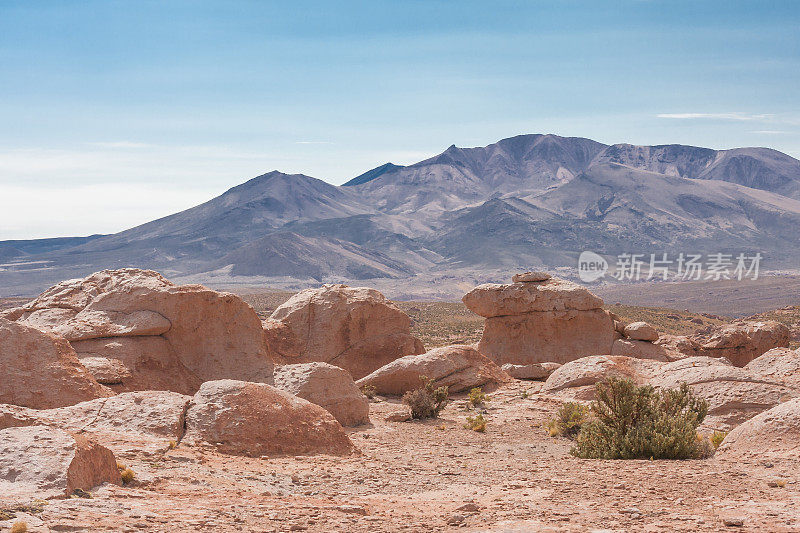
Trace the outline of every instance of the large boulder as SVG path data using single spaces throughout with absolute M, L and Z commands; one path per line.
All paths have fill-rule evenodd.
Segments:
M 369 402 L 356 385 L 351 376 L 346 370 L 326 363 L 316 362 L 277 366 L 275 370 L 275 387 L 311 402 L 322 407 L 332 414 L 342 426 L 356 426 L 369 423 Z
M 273 312 L 265 327 L 267 342 L 278 349 L 283 362 L 297 363 L 318 361 L 333 364 L 350 372 L 355 380 L 400 357 L 425 352 L 422 343 L 410 334 L 410 318 L 376 290 L 367 288 L 353 288 L 339 284 L 329 284 L 316 289 L 307 289 L 296 294 Z M 285 329 L 271 321 L 278 321 L 289 328 Z
M 178 443 L 184 434 L 185 412 L 192 397 L 168 391 L 136 391 L 84 402 L 67 407 L 39 410 L 0 404 L 0 429 L 17 426 L 46 425 L 64 430 L 90 434 L 91 438 L 118 454 L 131 451 L 148 452 L 166 448 L 170 441 Z
M 712 357 L 725 357 L 736 366 L 743 367 L 751 361 L 773 348 L 789 346 L 790 338 L 790 329 L 785 325 L 776 321 L 758 321 L 754 322 L 739 322 L 719 327 L 710 328 L 691 337 L 701 345 L 697 354 Z
M 684 382 L 689 385 L 693 394 L 706 400 L 709 408 L 706 425 L 719 429 L 727 430 L 795 395 L 793 390 L 776 381 L 761 378 L 753 374 L 746 369 L 734 366 L 726 359 L 698 356 L 663 365 L 655 377 L 649 381 L 653 386 L 666 389 L 676 389 Z
M 218 380 L 204 383 L 192 399 L 186 414 L 186 432 L 182 442 L 195 445 L 210 444 L 223 453 L 248 456 L 318 454 L 343 455 L 352 451 L 353 446 L 341 426 L 329 412 L 317 405 L 265 384 L 230 380 Z
M 47 426 L 12 427 L 0 431 L 0 494 L 7 498 L 50 498 L 67 497 L 77 489 L 88 490 L 103 483 L 121 484 L 120 474 L 113 453 L 90 439 Z
M 659 333 L 648 323 L 642 321 L 638 321 L 626 325 L 623 330 L 623 334 L 629 339 L 637 341 L 646 341 L 653 342 L 659 339 Z
M 787 461 L 797 465 L 800 461 L 800 399 L 793 399 L 775 406 L 768 410 L 755 416 L 732 430 L 725 438 L 722 444 L 716 453 L 716 457 L 728 460 L 759 460 Z
M 381 367 L 357 382 L 358 387 L 373 386 L 379 394 L 394 395 L 401 395 L 410 390 L 416 389 L 422 386 L 422 376 L 431 379 L 435 387 L 446 386 L 450 392 L 463 392 L 475 387 L 493 388 L 500 384 L 511 381 L 511 377 L 493 362 L 471 346 L 461 345 L 453 345 L 433 349 L 423 354 L 406 356 Z
M 671 350 L 661 345 L 646 341 L 626 339 L 616 339 L 612 345 L 611 354 L 642 359 L 648 359 L 665 362 L 672 361 L 685 357 L 685 355 Z
M 112 395 L 111 391 L 100 385 L 79 361 L 75 352 L 67 341 L 55 335 L 48 334 L 31 327 L 0 318 L 0 403 L 12 404 L 34 408 L 50 408 L 74 404 L 82 401 Z
M 539 282 L 521 282 L 509 284 L 486 284 L 478 286 L 463 297 L 464 304 L 472 311 L 486 318 L 484 331 L 477 349 L 500 365 L 508 363 L 522 365 L 544 362 L 563 363 L 589 355 L 610 354 L 615 337 L 614 322 L 610 314 L 602 309 L 603 301 L 583 287 L 561 279 L 554 278 Z
M 657 361 L 619 356 L 600 355 L 580 358 L 566 363 L 554 371 L 545 382 L 542 389 L 543 393 L 581 400 L 594 400 L 595 384 L 613 377 L 632 380 L 638 385 L 645 385 L 658 373 L 663 364 Z
M 781 383 L 795 389 L 800 390 L 800 354 L 796 351 L 785 348 L 774 348 L 749 362 L 744 368 L 752 375 L 763 380 Z
M 98 371 L 98 377 L 117 392 L 163 388 L 182 393 L 194 393 L 203 381 L 226 378 L 272 383 L 272 363 L 268 355 L 260 320 L 252 308 L 235 295 L 217 292 L 198 285 L 176 286 L 156 272 L 131 268 L 98 272 L 82 279 L 64 281 L 42 293 L 38 298 L 8 314 L 19 322 L 49 332 L 57 333 L 70 340 L 79 357 L 87 359 L 87 366 Z

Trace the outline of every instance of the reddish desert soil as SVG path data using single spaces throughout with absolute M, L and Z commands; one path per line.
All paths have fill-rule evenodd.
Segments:
M 36 531 L 116 531 L 321 531 L 383 532 L 396 531 L 655 531 L 800 531 L 800 462 L 784 465 L 726 462 L 717 459 L 682 461 L 604 461 L 575 459 L 568 454 L 570 440 L 550 437 L 542 426 L 557 406 L 557 401 L 537 394 L 539 383 L 518 382 L 492 394 L 487 410 L 488 426 L 483 435 L 464 428 L 466 403 L 462 396 L 451 403 L 438 420 L 419 422 L 385 422 L 384 417 L 400 408 L 396 400 L 371 402 L 372 425 L 348 431 L 359 452 L 345 458 L 326 456 L 265 458 L 234 457 L 182 445 L 153 454 L 134 452 L 117 455 L 138 473 L 134 485 L 102 487 L 92 491 L 92 497 L 50 501 L 28 521 Z M 743 523 L 742 527 L 724 525 L 726 520 Z

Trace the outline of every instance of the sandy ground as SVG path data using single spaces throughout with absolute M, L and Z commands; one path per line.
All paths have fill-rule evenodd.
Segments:
M 386 422 L 384 417 L 400 408 L 396 400 L 371 402 L 372 424 L 348 431 L 359 452 L 347 457 L 316 456 L 308 457 L 252 458 L 226 456 L 210 450 L 184 447 L 154 452 L 118 453 L 118 458 L 137 471 L 138 481 L 125 487 L 105 486 L 92 490 L 92 497 L 50 501 L 41 513 L 17 515 L 28 522 L 31 531 L 328 531 L 493 531 L 800 531 L 800 464 L 732 463 L 716 459 L 684 461 L 600 461 L 571 458 L 569 440 L 549 437 L 541 424 L 552 416 L 558 402 L 537 394 L 539 383 L 518 382 L 492 394 L 486 413 L 490 423 L 483 435 L 462 427 L 468 413 L 464 398 L 456 398 L 437 420 L 422 422 Z M 727 527 L 725 521 L 744 524 Z

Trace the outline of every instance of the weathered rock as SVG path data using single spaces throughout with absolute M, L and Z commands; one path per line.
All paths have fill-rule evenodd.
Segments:
M 88 357 L 82 357 L 79 361 L 95 378 L 100 384 L 115 385 L 122 384 L 123 380 L 129 378 L 131 374 L 127 367 L 118 359 L 112 359 L 105 357 L 100 357 L 90 356 Z
M 796 351 L 785 348 L 773 348 L 750 362 L 743 368 L 755 377 L 762 380 L 775 382 L 784 384 L 792 388 L 800 390 L 800 354 Z
M 513 275 L 511 280 L 515 283 L 519 283 L 540 282 L 545 281 L 551 279 L 551 275 L 545 272 L 534 271 L 532 272 L 527 272 Z
M 207 443 L 216 446 L 219 451 L 230 454 L 252 456 L 291 454 L 295 455 L 320 453 L 335 455 L 347 454 L 353 449 L 352 444 L 340 425 L 330 413 L 321 407 L 266 384 L 229 380 L 204 382 L 192 400 L 186 415 L 186 431 L 183 442 L 190 444 Z
M 649 382 L 654 386 L 667 389 L 677 389 L 683 382 L 687 383 L 694 394 L 705 399 L 709 408 L 706 424 L 719 429 L 730 429 L 761 412 L 770 408 L 793 395 L 792 390 L 777 382 L 760 379 L 744 369 L 732 365 L 725 359 L 701 357 L 695 357 L 662 366 L 657 376 Z
M 698 355 L 703 355 L 711 357 L 725 357 L 735 365 L 741 367 L 773 348 L 789 346 L 790 338 L 790 331 L 788 327 L 778 321 L 764 321 L 762 322 L 741 322 L 711 329 L 707 332 L 695 334 L 692 338 L 701 345 Z
M 480 285 L 466 294 L 462 300 L 469 309 L 479 315 L 488 318 L 541 312 L 575 310 L 584 311 L 601 309 L 604 301 L 583 287 L 574 283 L 556 278 L 540 283 L 487 284 Z
M 65 281 L 49 289 L 15 313 L 18 321 L 48 332 L 57 332 L 72 340 L 74 348 L 85 357 L 101 357 L 118 360 L 127 370 L 94 360 L 103 379 L 122 381 L 113 385 L 115 390 L 122 391 L 164 388 L 178 392 L 193 393 L 206 380 L 232 378 L 272 383 L 272 363 L 268 356 L 261 323 L 253 309 L 235 295 L 213 291 L 198 285 L 176 286 L 155 272 L 137 269 L 121 269 L 98 272 L 86 278 Z
M 557 278 L 538 283 L 490 284 L 480 285 L 465 295 L 462 300 L 469 309 L 486 318 L 483 334 L 478 349 L 485 355 L 500 365 L 507 364 L 525 365 L 544 362 L 564 363 L 585 356 L 599 354 L 610 354 L 615 337 L 614 320 L 608 312 L 602 309 L 603 301 L 581 286 Z
M 369 402 L 356 385 L 351 376 L 346 370 L 326 363 L 316 362 L 310 363 L 286 365 L 275 367 L 275 387 L 279 389 L 304 399 L 322 407 L 332 414 L 342 426 L 356 426 L 369 423 Z
M 77 489 L 88 490 L 103 483 L 121 484 L 120 474 L 113 453 L 90 439 L 46 426 L 13 427 L 0 430 L 0 493 L 7 497 L 51 498 L 68 496 Z
M 281 322 L 290 328 L 291 333 L 283 331 L 273 325 L 267 324 L 269 332 L 265 334 L 271 346 L 284 348 L 279 354 L 283 361 L 296 363 L 317 361 L 330 363 L 349 371 L 355 380 L 402 356 L 425 352 L 422 343 L 410 334 L 410 318 L 378 292 L 368 288 L 353 288 L 339 284 L 301 291 L 275 310 L 270 318 Z
M 192 397 L 168 391 L 137 391 L 89 401 L 66 407 L 40 410 L 18 408 L 14 409 L 6 405 L 0 405 L 0 429 L 17 426 L 40 425 L 52 426 L 64 430 L 91 434 L 93 439 L 117 453 L 123 453 L 132 449 L 140 451 L 164 448 L 170 441 L 179 442 L 183 435 L 185 411 Z
M 545 362 L 543 363 L 535 363 L 524 365 L 504 364 L 501 368 L 513 378 L 523 380 L 545 380 L 554 371 L 561 366 L 559 363 Z
M 644 341 L 625 339 L 618 339 L 613 342 L 611 354 L 642 359 L 649 359 L 662 362 L 673 361 L 685 357 L 683 354 L 669 350 L 663 346 Z
M 631 340 L 645 341 L 652 342 L 658 340 L 659 336 L 658 332 L 649 324 L 645 322 L 639 321 L 631 323 L 624 327 L 623 334 Z
M 740 460 L 744 459 L 786 461 L 797 464 L 800 460 L 800 399 L 791 399 L 755 416 L 732 430 L 725 438 L 722 444 L 715 454 L 717 458 L 729 460 Z
M 300 357 L 300 340 L 289 325 L 281 321 L 268 318 L 262 322 L 264 333 L 264 337 L 268 352 L 276 363 L 285 364 L 297 363 Z
M 654 344 L 661 346 L 669 352 L 675 352 L 683 355 L 681 357 L 693 357 L 699 355 L 700 345 L 698 342 L 687 336 L 681 335 L 662 334 Z
M 510 381 L 511 377 L 490 360 L 473 347 L 465 345 L 453 345 L 433 349 L 423 354 L 407 356 L 396 360 L 375 371 L 357 382 L 358 387 L 373 386 L 379 394 L 394 395 L 401 395 L 410 390 L 419 388 L 422 384 L 422 376 L 432 380 L 435 386 L 447 386 L 450 392 L 461 392 L 477 387 L 491 388 Z
M 35 408 L 48 408 L 74 404 L 85 400 L 112 395 L 110 391 L 99 384 L 80 363 L 75 352 L 66 340 L 25 325 L 0 319 L 0 402 Z
M 597 382 L 613 377 L 630 379 L 639 385 L 647 384 L 650 379 L 658 373 L 663 364 L 656 361 L 618 356 L 601 355 L 585 357 L 566 363 L 552 373 L 543 386 L 542 392 L 572 398 L 585 400 L 594 399 L 594 387 Z

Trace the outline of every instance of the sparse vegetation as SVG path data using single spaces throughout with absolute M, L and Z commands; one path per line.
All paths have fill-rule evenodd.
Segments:
M 369 399 L 374 399 L 377 394 L 377 388 L 373 385 L 369 384 L 365 384 L 361 389 L 362 393 Z
M 707 439 L 698 438 L 697 428 L 707 414 L 707 402 L 693 396 L 685 383 L 678 389 L 657 391 L 652 386 L 638 386 L 630 380 L 613 378 L 596 385 L 596 398 L 591 407 L 592 419 L 583 425 L 577 437 L 576 447 L 572 451 L 573 455 L 583 458 L 614 459 L 678 459 L 699 458 L 708 456 L 711 446 Z
M 569 402 L 562 405 L 556 413 L 556 417 L 550 420 L 547 424 L 547 429 L 552 437 L 563 436 L 571 439 L 575 439 L 583 426 L 590 419 L 590 409 L 586 406 L 582 404 L 574 402 Z
M 727 436 L 728 432 L 722 431 L 716 431 L 716 429 L 709 438 L 711 444 L 715 450 L 719 448 L 723 441 L 726 436 Z
M 129 467 L 123 463 L 117 461 L 117 466 L 120 472 L 120 475 L 124 484 L 130 484 L 135 479 L 136 475 L 134 471 Z
M 485 432 L 487 423 L 487 421 L 482 414 L 479 414 L 474 417 L 470 416 L 467 417 L 464 427 L 473 431 L 481 433 Z
M 489 402 L 489 397 L 483 392 L 481 387 L 471 388 L 468 398 L 469 404 L 473 407 L 480 407 L 484 406 L 485 402 Z
M 447 387 L 442 387 L 434 388 L 433 381 L 428 378 L 423 376 L 421 379 L 423 386 L 419 388 L 405 393 L 402 398 L 403 403 L 410 407 L 412 418 L 419 419 L 436 418 L 441 411 L 447 404 L 449 400 Z
M 28 526 L 26 522 L 21 520 L 17 520 L 19 521 L 15 521 L 11 528 L 11 533 L 26 533 L 28 530 Z

